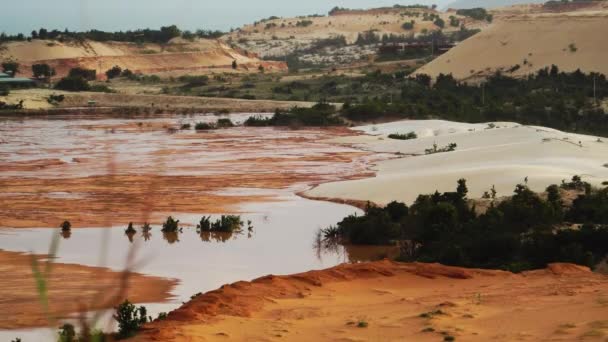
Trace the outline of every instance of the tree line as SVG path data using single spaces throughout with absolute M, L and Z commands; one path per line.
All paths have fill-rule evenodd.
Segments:
M 409 207 L 403 203 L 393 202 L 384 207 L 368 206 L 363 216 L 350 215 L 335 226 L 322 230 L 323 239 L 350 243 L 379 245 L 399 241 L 401 248 L 400 260 L 430 262 L 438 262 L 449 265 L 510 270 L 515 272 L 546 267 L 549 262 L 570 262 L 593 267 L 608 255 L 608 188 L 594 189 L 576 176 L 572 182 L 549 186 L 544 197 L 532 191 L 524 184 L 517 185 L 512 196 L 502 201 L 494 201 L 485 213 L 477 214 L 475 207 L 470 205 L 467 197 L 468 191 L 465 179 L 459 180 L 456 191 L 421 195 Z M 562 202 L 562 193 L 567 190 L 574 190 L 581 193 L 569 208 Z

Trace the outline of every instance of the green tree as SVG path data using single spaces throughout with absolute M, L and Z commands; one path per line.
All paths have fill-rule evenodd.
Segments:
M 133 336 L 140 328 L 144 324 L 148 321 L 147 311 L 145 307 L 141 306 L 138 308 L 127 300 L 126 300 L 116 308 L 116 312 L 113 317 L 117 321 L 119 326 L 118 337 L 121 338 L 127 338 Z
M 2 63 L 2 68 L 3 72 L 8 74 L 12 77 L 15 77 L 19 70 L 19 65 L 20 64 L 14 61 L 7 61 Z
M 112 79 L 120 76 L 122 72 L 122 68 L 116 65 L 115 66 L 108 70 L 105 73 L 108 79 Z
M 45 63 L 42 63 L 38 64 L 34 64 L 32 65 L 32 69 L 33 77 L 38 79 L 43 78 L 48 78 L 54 75 L 55 75 L 55 70 Z

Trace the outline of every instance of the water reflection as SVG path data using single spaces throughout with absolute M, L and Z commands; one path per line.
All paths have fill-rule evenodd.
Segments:
M 337 238 L 325 238 L 320 230 L 315 234 L 315 238 L 313 244 L 313 249 L 318 259 L 322 261 L 324 255 L 337 255 L 346 261 L 353 263 L 361 262 L 382 260 L 387 258 L 390 259 L 394 259 L 398 257 L 400 253 L 399 247 L 395 245 L 391 246 L 377 246 L 359 245 L 345 244 Z
M 60 233 L 64 240 L 65 239 L 70 239 L 71 235 L 72 235 L 71 230 L 62 230 Z

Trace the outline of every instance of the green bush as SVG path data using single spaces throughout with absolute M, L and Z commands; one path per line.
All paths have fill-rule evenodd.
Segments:
M 79 91 L 87 91 L 91 90 L 91 87 L 86 79 L 79 77 L 68 76 L 68 77 L 63 78 L 55 84 L 55 89 L 78 92 Z
M 200 122 L 199 122 L 195 124 L 195 130 L 199 131 L 208 130 L 212 130 L 216 128 L 216 126 L 210 123 Z
M 118 322 L 119 328 L 117 336 L 122 339 L 131 337 L 136 334 L 142 325 L 148 322 L 147 310 L 143 305 L 138 308 L 127 300 L 126 300 L 116 308 L 116 312 L 113 318 Z
M 204 232 L 221 232 L 230 233 L 241 230 L 243 223 L 240 216 L 234 215 L 223 215 L 213 223 L 210 216 L 203 217 L 197 226 L 197 230 L 199 233 Z
M 105 72 L 107 73 L 105 73 L 108 79 L 112 79 L 121 76 L 121 75 L 123 71 L 119 66 L 115 66 L 110 69 Z
M 233 122 L 228 118 L 220 118 L 222 119 L 218 119 L 216 125 L 219 128 L 228 128 L 233 127 L 235 126 Z

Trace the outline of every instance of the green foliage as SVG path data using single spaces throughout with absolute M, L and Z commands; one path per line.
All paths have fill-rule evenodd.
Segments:
M 410 261 L 436 262 L 465 267 L 498 268 L 516 272 L 543 267 L 552 262 L 571 262 L 591 267 L 608 255 L 608 189 L 594 190 L 589 194 L 578 196 L 570 209 L 563 207 L 558 185 L 548 187 L 546 201 L 524 185 L 517 185 L 512 197 L 492 205 L 485 213 L 478 215 L 468 202 L 467 197 L 468 191 L 465 180 L 459 180 L 456 192 L 436 193 L 429 195 L 420 195 L 410 207 L 402 203 L 393 202 L 384 208 L 368 207 L 364 216 L 348 216 L 336 226 L 322 230 L 323 238 L 358 244 L 386 244 L 397 240 L 401 241 L 402 253 L 400 259 Z M 579 229 L 564 228 L 564 218 L 569 222 L 586 223 Z
M 403 29 L 408 31 L 414 29 L 415 22 L 416 21 L 412 20 L 409 22 L 405 22 L 402 26 Z
M 360 328 L 367 328 L 369 325 L 370 324 L 366 321 L 362 321 L 364 320 L 357 322 L 357 327 Z
M 470 9 L 460 9 L 456 11 L 456 14 L 464 16 L 470 17 L 476 20 L 486 20 L 490 22 L 492 21 L 491 15 L 489 15 L 485 8 L 472 8 Z
M 305 126 L 313 126 L 317 127 L 326 126 L 337 126 L 345 124 L 336 114 L 336 110 L 335 106 L 323 102 L 319 102 L 310 108 L 303 108 L 295 107 L 287 111 L 282 111 L 277 109 L 273 117 L 266 119 L 259 116 L 254 116 L 249 118 L 244 122 L 245 126 L 252 126 L 256 127 L 267 126 L 288 126 L 292 127 Z
M 123 72 L 122 68 L 117 65 L 106 71 L 106 73 L 105 73 L 108 79 L 113 79 L 117 77 L 121 76 L 122 72 Z
M 404 134 L 399 134 L 397 133 L 388 135 L 388 138 L 398 140 L 408 140 L 417 139 L 418 137 L 416 133 L 412 131 L 413 132 L 411 132 Z
M 442 28 L 446 27 L 445 26 L 445 21 L 439 17 L 435 19 L 434 23 L 437 27 Z
M 223 215 L 213 223 L 210 216 L 202 217 L 200 222 L 197 226 L 197 230 L 199 233 L 204 232 L 221 232 L 230 233 L 241 230 L 243 223 L 240 216 L 234 215 Z
M 165 222 L 166 223 L 163 223 L 161 231 L 165 233 L 175 233 L 179 231 L 179 220 L 175 220 L 173 217 L 169 216 Z
M 86 69 L 78 67 L 76 68 L 72 68 L 69 73 L 68 76 L 74 78 L 75 78 L 79 77 L 89 81 L 94 81 L 96 78 L 96 70 L 90 69 Z
M 33 77 L 38 79 L 43 78 L 47 78 L 52 76 L 55 75 L 55 70 L 45 63 L 42 63 L 38 64 L 34 64 L 32 65 L 32 69 Z
M 216 126 L 219 128 L 228 128 L 233 127 L 235 126 L 233 122 L 228 118 L 221 118 L 217 120 Z
M 75 342 L 77 341 L 76 336 L 76 332 L 74 326 L 71 324 L 67 323 L 60 327 L 58 334 L 58 342 Z
M 9 60 L 10 61 L 6 61 L 1 64 L 3 72 L 4 73 L 8 74 L 12 77 L 16 77 L 15 76 L 19 70 L 20 65 L 19 64 L 19 63 L 15 61 Z
M 182 87 L 185 88 L 190 88 L 199 87 L 207 85 L 209 81 L 209 77 L 205 75 L 197 76 L 184 75 L 179 77 L 178 80 L 185 83 Z
M 212 130 L 216 128 L 216 126 L 210 123 L 203 122 L 199 122 L 195 124 L 195 130 L 200 131 L 208 130 Z
M 147 310 L 143 305 L 138 308 L 127 300 L 126 300 L 116 308 L 116 312 L 114 315 L 114 319 L 118 322 L 119 330 L 117 335 L 119 339 L 131 337 L 139 330 L 142 325 L 148 322 Z
M 439 75 L 433 85 L 428 75 L 417 75 L 401 81 L 401 95 L 398 100 L 388 101 L 385 96 L 365 99 L 342 109 L 342 115 L 353 121 L 370 121 L 382 118 L 397 118 L 426 119 L 430 117 L 437 117 L 447 120 L 475 122 L 512 121 L 533 125 L 544 126 L 566 131 L 573 131 L 598 135 L 608 135 L 608 123 L 604 109 L 595 105 L 594 96 L 594 78 L 596 83 L 595 94 L 601 102 L 608 94 L 608 83 L 604 75 L 596 74 L 585 74 L 579 71 L 569 73 L 561 72 L 555 67 L 540 70 L 534 75 L 519 79 L 508 77 L 498 73 L 488 78 L 484 84 L 474 85 L 458 82 L 450 75 Z M 388 87 L 394 79 L 385 80 L 383 74 L 373 79 L 373 84 Z
M 54 88 L 56 89 L 68 91 L 76 91 L 74 92 L 83 91 L 87 91 L 91 90 L 91 87 L 87 80 L 81 77 L 68 76 L 68 77 L 63 78 L 58 82 L 56 83 Z

